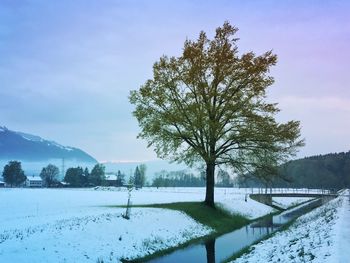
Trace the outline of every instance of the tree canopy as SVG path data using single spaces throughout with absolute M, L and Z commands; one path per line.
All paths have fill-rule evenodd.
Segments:
M 5 165 L 2 176 L 3 176 L 5 182 L 11 186 L 18 186 L 22 184 L 26 179 L 26 175 L 25 177 L 24 172 L 22 169 L 21 162 L 17 161 L 11 161 L 6 165 Z
M 40 176 L 43 180 L 46 186 L 50 187 L 54 184 L 58 182 L 59 170 L 55 165 L 50 164 L 43 168 L 40 174 Z
M 80 187 L 84 185 L 86 183 L 87 179 L 84 175 L 84 171 L 82 167 L 77 167 L 75 168 L 68 168 L 65 175 L 64 180 L 67 184 L 68 182 L 70 186 L 75 187 Z
M 105 166 L 102 164 L 96 164 L 91 171 L 89 179 L 89 183 L 90 182 L 94 185 L 99 186 L 97 185 L 102 185 L 103 180 L 105 179 Z
M 138 166 L 137 165 L 134 173 L 134 179 L 133 181 L 136 188 L 141 188 L 142 186 L 141 178 L 141 174 L 140 170 Z
M 134 115 L 137 119 L 141 128 L 139 137 L 147 140 L 149 146 L 153 147 L 160 158 L 166 158 L 192 165 L 198 161 L 204 163 L 206 167 L 206 204 L 214 207 L 214 182 L 215 166 L 220 165 L 225 165 L 241 171 L 250 166 L 254 165 L 254 156 L 260 155 L 262 150 L 278 154 L 285 157 L 292 155 L 303 142 L 300 138 L 300 129 L 298 121 L 290 121 L 286 123 L 278 123 L 274 116 L 279 110 L 276 103 L 270 103 L 266 101 L 266 89 L 273 84 L 273 78 L 269 75 L 270 67 L 276 64 L 277 56 L 270 51 L 258 56 L 251 52 L 239 54 L 237 44 L 238 40 L 236 36 L 237 28 L 225 22 L 222 27 L 217 28 L 214 37 L 211 41 L 203 31 L 196 41 L 186 40 L 184 46 L 182 54 L 178 57 L 171 57 L 163 56 L 153 67 L 153 78 L 148 80 L 139 90 L 132 91 L 130 95 L 130 102 L 135 105 Z

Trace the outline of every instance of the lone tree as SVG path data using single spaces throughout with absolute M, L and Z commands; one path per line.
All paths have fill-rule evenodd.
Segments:
M 157 154 L 160 158 L 167 158 L 177 161 L 183 161 L 190 166 L 199 161 L 204 163 L 206 167 L 206 192 L 205 203 L 210 206 L 214 206 L 214 184 L 215 166 L 220 165 L 229 166 L 237 170 L 242 170 L 246 166 L 252 165 L 254 153 L 266 148 L 269 152 L 280 152 L 287 156 L 295 153 L 297 147 L 302 146 L 303 141 L 299 139 L 300 135 L 299 121 L 292 121 L 282 124 L 276 122 L 274 116 L 279 110 L 276 103 L 269 103 L 265 101 L 266 89 L 273 84 L 273 78 L 268 75 L 271 66 L 276 65 L 277 57 L 270 51 L 258 56 L 251 52 L 240 55 L 238 51 L 236 33 L 238 29 L 226 22 L 221 27 L 217 28 L 215 36 L 211 41 L 202 31 L 196 41 L 185 40 L 182 56 L 172 57 L 163 56 L 153 67 L 153 78 L 148 80 L 139 90 L 131 91 L 129 101 L 137 107 L 133 113 L 137 119 L 141 128 L 140 137 L 148 141 L 148 146 L 154 147 Z
M 118 169 L 117 176 L 117 185 L 119 186 L 123 186 L 125 182 L 125 174 L 121 173 L 120 169 L 119 171 Z
M 144 185 L 145 187 L 146 181 L 146 174 L 147 168 L 146 164 L 140 164 L 139 166 L 139 170 L 141 175 L 140 179 L 141 187 L 141 189 Z
M 58 182 L 59 170 L 57 166 L 50 164 L 48 165 L 41 170 L 40 176 L 45 183 L 46 186 L 49 187 Z
M 11 186 L 18 186 L 22 184 L 26 179 L 26 176 L 25 176 L 21 166 L 21 162 L 17 161 L 11 161 L 6 165 L 5 165 L 2 176 L 3 176 L 5 182 Z
M 136 189 L 138 188 L 142 188 L 142 178 L 141 178 L 142 176 L 140 170 L 138 166 L 137 165 L 134 173 L 134 179 L 133 181 L 136 188 Z

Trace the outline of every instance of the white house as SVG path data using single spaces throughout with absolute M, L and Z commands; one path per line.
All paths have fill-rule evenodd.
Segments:
M 28 176 L 26 180 L 26 186 L 29 187 L 41 187 L 43 186 L 43 182 L 41 178 L 37 176 Z
M 0 181 L 0 187 L 5 187 L 5 183 L 2 181 Z

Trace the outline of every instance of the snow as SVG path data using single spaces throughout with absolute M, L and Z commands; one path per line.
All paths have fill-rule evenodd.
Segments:
M 209 234 L 211 230 L 197 223 L 185 215 L 179 212 L 160 209 L 134 209 L 131 219 L 127 220 L 121 217 L 122 209 L 118 209 L 114 212 L 106 212 L 102 214 L 76 217 L 58 220 L 54 222 L 3 232 L 0 236 L 0 259 L 4 262 L 96 262 L 98 258 L 106 262 L 115 262 L 123 258 L 132 258 L 144 256 L 157 250 L 167 248 L 197 237 Z M 176 219 L 177 224 L 168 224 Z
M 127 200 L 127 191 L 105 191 L 70 189 L 6 189 L 0 189 L 0 262 L 96 262 L 98 258 L 102 259 L 106 262 L 116 262 L 122 258 L 128 257 L 132 258 L 146 255 L 160 249 L 172 247 L 191 239 L 209 234 L 213 230 L 198 223 L 183 213 L 171 210 L 148 208 L 132 208 L 131 213 L 131 220 L 126 220 L 121 216 L 126 210 L 121 208 L 106 207 L 106 205 L 125 204 Z M 146 200 L 145 194 L 140 193 L 138 198 Z M 158 192 L 158 199 L 163 194 Z
M 49 146 L 52 145 L 64 150 L 71 151 L 75 150 L 71 147 L 65 146 L 64 146 L 53 141 L 48 141 L 48 144 Z
M 341 194 L 348 196 L 342 198 L 343 202 L 341 207 L 338 213 L 338 219 L 336 222 L 334 231 L 335 235 L 335 241 L 334 262 L 349 262 L 349 258 L 350 236 L 350 190 L 347 190 Z
M 74 149 L 70 147 L 66 146 L 64 148 L 68 151 L 73 151 Z
M 286 231 L 278 232 L 272 237 L 259 243 L 251 248 L 250 252 L 235 260 L 236 263 L 247 262 L 332 262 L 348 262 L 348 249 L 350 246 L 350 220 L 349 222 L 350 210 L 349 197 L 341 196 L 318 208 L 307 214 L 300 217 Z M 349 190 L 345 193 L 349 194 Z
M 106 174 L 105 176 L 105 180 L 117 180 L 118 179 L 117 175 L 113 174 Z
M 97 187 L 93 189 L 18 189 L 0 188 L 0 262 L 96 262 L 98 258 L 108 262 L 117 262 L 122 258 L 133 258 L 143 256 L 158 250 L 175 246 L 194 238 L 210 234 L 213 230 L 200 224 L 181 212 L 170 210 L 150 208 L 131 208 L 131 220 L 126 220 L 122 216 L 126 209 L 111 207 L 117 205 L 125 205 L 129 194 L 125 188 L 111 187 Z M 349 243 L 350 230 L 349 221 L 350 205 L 343 197 L 332 201 L 326 205 L 298 219 L 288 231 L 278 233 L 273 237 L 257 245 L 252 253 L 245 255 L 239 262 L 276 262 L 278 257 L 284 262 L 290 261 L 292 257 L 298 258 L 303 250 L 304 258 L 315 256 L 314 262 L 319 262 L 343 258 Z M 215 188 L 216 203 L 231 213 L 239 213 L 253 219 L 275 211 L 273 208 L 252 200 L 248 196 L 250 189 Z M 203 201 L 205 194 L 205 188 L 144 188 L 131 193 L 132 204 L 147 204 L 192 201 Z M 296 202 L 307 201 L 303 198 L 279 198 L 275 201 L 287 206 Z
M 44 142 L 44 138 L 43 140 L 41 137 L 25 133 L 21 132 L 14 132 L 19 135 L 23 138 L 29 141 L 40 142 Z
M 25 140 L 38 142 L 39 141 L 43 142 L 44 140 L 39 137 L 30 136 L 26 134 L 19 133 Z
M 232 213 L 240 214 L 250 219 L 255 219 L 271 213 L 275 212 L 275 210 L 269 206 L 263 204 L 251 199 L 247 195 L 247 201 L 245 201 L 245 197 L 240 194 L 228 194 L 224 195 L 218 195 L 217 200 L 217 204 L 224 209 Z
M 272 200 L 273 204 L 278 206 L 279 207 L 286 209 L 304 202 L 310 201 L 311 200 L 315 198 L 305 197 L 273 197 Z
M 263 204 L 251 199 L 248 197 L 249 193 L 248 189 L 242 188 L 215 188 L 215 200 L 216 204 L 233 214 L 240 214 L 250 219 L 254 219 L 265 215 L 274 212 L 275 210 L 269 206 Z M 179 187 L 175 188 L 170 187 L 166 188 L 144 188 L 132 193 L 132 198 L 133 204 L 148 204 L 163 203 L 178 202 L 203 201 L 205 194 L 205 188 L 192 188 L 188 187 L 184 188 Z M 111 187 L 97 187 L 98 190 L 123 193 L 127 191 L 123 188 Z M 247 202 L 244 200 L 247 194 Z M 126 194 L 123 200 L 126 200 Z M 121 205 L 125 203 L 117 203 Z
M 191 239 L 207 235 L 213 230 L 196 222 L 185 214 L 177 211 L 151 208 L 131 208 L 131 220 L 126 220 L 122 216 L 126 209 L 111 207 L 115 205 L 125 205 L 129 194 L 125 188 L 107 187 L 99 187 L 95 189 L 32 189 L 24 188 L 20 189 L 0 188 L 0 262 L 96 262 L 98 258 L 102 259 L 106 262 L 117 262 L 122 258 L 133 258 L 143 256 L 158 250 L 176 246 Z M 133 190 L 131 199 L 133 204 L 146 204 L 188 201 L 203 201 L 205 194 L 205 188 L 144 188 L 140 190 Z M 241 213 L 253 218 L 258 217 L 274 209 L 249 199 L 245 202 L 245 189 L 216 189 L 216 198 L 218 203 L 233 213 Z
M 45 140 L 42 138 L 38 136 L 25 133 L 21 132 L 14 132 L 16 133 L 26 140 L 36 142 L 41 142 L 46 143 L 47 146 L 55 146 L 61 149 L 63 149 L 69 151 L 73 151 L 74 149 L 74 148 L 66 146 L 62 146 L 62 145 L 55 142 L 56 141 L 51 141 Z
M 125 188 L 111 187 L 99 187 L 95 189 L 30 189 L 26 188 L 22 189 L 16 189 L 4 188 L 0 189 L 0 224 L 4 219 L 12 220 L 16 217 L 30 217 L 35 216 L 38 220 L 42 217 L 52 216 L 57 214 L 61 215 L 66 213 L 76 215 L 87 212 L 104 211 L 104 206 L 119 205 L 125 205 L 128 198 L 128 193 Z M 178 202 L 195 201 L 203 201 L 205 194 L 205 188 L 142 188 L 144 189 L 132 191 L 132 200 L 133 204 L 148 204 Z M 275 211 L 270 207 L 248 198 L 245 203 L 245 189 L 230 189 L 220 188 L 215 190 L 216 201 L 232 213 L 238 213 L 249 216 L 250 219 Z

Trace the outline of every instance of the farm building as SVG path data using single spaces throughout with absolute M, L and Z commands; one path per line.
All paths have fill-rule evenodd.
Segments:
M 104 185 L 109 186 L 121 186 L 122 184 L 121 180 L 120 180 L 116 174 L 111 173 L 107 173 L 105 176 L 104 183 Z
M 43 182 L 41 178 L 37 176 L 29 176 L 28 178 L 27 176 L 26 182 L 26 186 L 29 187 L 41 187 L 43 186 Z
M 107 186 L 117 186 L 117 176 L 113 174 L 107 174 L 105 175 L 104 184 Z

